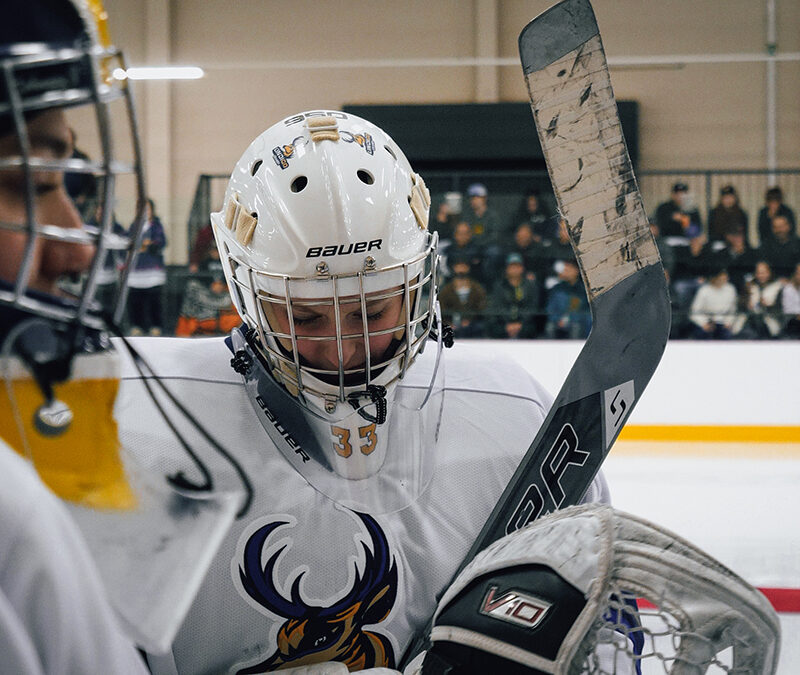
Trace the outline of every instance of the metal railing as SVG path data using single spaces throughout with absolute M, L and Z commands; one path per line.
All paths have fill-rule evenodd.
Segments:
M 701 169 L 641 170 L 636 172 L 643 199 L 649 214 L 653 214 L 660 203 L 669 199 L 672 185 L 678 181 L 688 184 L 704 222 L 717 202 L 720 188 L 729 184 L 734 186 L 739 196 L 740 205 L 749 216 L 749 240 L 756 246 L 759 242 L 757 228 L 758 213 L 764 204 L 764 194 L 768 188 L 778 184 L 783 190 L 785 203 L 797 211 L 800 207 L 800 168 L 779 169 Z M 540 187 L 544 203 L 554 212 L 554 201 L 548 193 L 550 182 L 546 171 L 467 171 L 459 172 L 437 171 L 425 172 L 424 177 L 431 188 L 434 207 L 450 191 L 465 193 L 469 184 L 476 182 L 484 182 L 489 188 L 491 206 L 507 221 L 512 220 L 523 202 L 525 192 L 532 187 Z M 209 222 L 209 212 L 221 209 L 229 174 L 200 174 L 187 225 L 190 250 L 198 231 Z

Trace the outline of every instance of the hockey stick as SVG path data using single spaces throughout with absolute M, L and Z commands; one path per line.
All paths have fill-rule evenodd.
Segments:
M 592 313 L 592 330 L 542 426 L 459 569 L 489 544 L 551 511 L 578 503 L 588 488 L 661 359 L 669 333 L 670 307 L 665 275 L 631 165 L 623 135 L 597 23 L 589 0 L 563 0 L 530 22 L 519 35 L 519 51 L 538 134 L 561 215 L 565 218 L 586 289 Z M 404 665 L 425 648 L 431 622 L 422 634 L 415 637 L 403 658 Z

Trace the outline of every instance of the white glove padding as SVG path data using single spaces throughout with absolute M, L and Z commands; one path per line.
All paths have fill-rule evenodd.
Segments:
M 285 670 L 281 670 L 282 675 L 349 675 L 349 671 L 346 665 L 340 662 L 324 662 L 305 666 L 301 666 Z M 363 675 L 401 675 L 398 671 L 388 668 L 379 667 L 356 671 Z
M 423 663 L 422 675 L 439 675 L 453 668 L 460 673 L 528 673 L 531 669 L 557 675 L 581 671 L 585 664 L 611 665 L 604 672 L 634 672 L 634 664 L 643 662 L 660 668 L 659 672 L 672 672 L 672 663 L 687 664 L 687 671 L 702 673 L 723 650 L 732 649 L 733 662 L 745 672 L 774 673 L 781 628 L 777 616 L 764 596 L 724 566 L 688 542 L 647 521 L 599 504 L 565 508 L 487 546 L 459 575 L 439 603 L 430 637 L 432 644 Z

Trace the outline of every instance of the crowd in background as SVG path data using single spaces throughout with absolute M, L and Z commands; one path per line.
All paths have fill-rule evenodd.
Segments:
M 650 226 L 660 251 L 670 288 L 673 312 L 671 338 L 714 339 L 771 339 L 800 337 L 800 247 L 793 208 L 784 203 L 781 188 L 772 186 L 767 192 L 757 220 L 758 243 L 750 242 L 749 215 L 741 208 L 734 185 L 724 186 L 705 224 L 693 203 L 686 183 L 675 183 L 670 196 L 653 212 Z M 504 222 L 492 208 L 486 186 L 476 183 L 467 188 L 467 204 L 459 204 L 459 195 L 447 195 L 437 206 L 431 223 L 441 238 L 443 259 L 440 301 L 444 317 L 453 325 L 456 336 L 502 338 L 585 338 L 592 326 L 588 303 L 564 221 L 547 209 L 546 200 L 534 191 L 524 196 L 518 214 Z
M 138 254 L 133 267 L 128 274 L 128 297 L 125 324 L 128 333 L 132 335 L 160 335 L 164 332 L 167 319 L 164 313 L 164 293 L 167 282 L 167 271 L 163 253 L 167 243 L 166 231 L 157 213 L 154 201 L 149 198 L 145 205 L 145 223 L 142 231 Z M 102 187 L 93 175 L 88 173 L 66 173 L 64 179 L 67 192 L 77 208 L 84 222 L 91 227 L 101 227 L 102 209 L 97 196 Z M 126 245 L 130 227 L 126 228 L 118 222 L 116 214 L 112 213 L 110 217 L 112 222 L 111 233 L 123 240 L 122 245 L 108 250 L 97 278 L 97 295 L 106 307 L 111 306 L 110 300 L 118 291 L 120 278 L 125 262 L 122 250 Z M 72 158 L 89 159 L 79 148 L 75 131 L 71 129 L 73 149 Z
M 585 289 L 564 222 L 552 207 L 553 197 L 532 191 L 521 197 L 519 208 L 511 217 L 502 217 L 492 206 L 487 186 L 475 182 L 463 194 L 447 193 L 432 209 L 430 226 L 440 237 L 439 295 L 443 316 L 459 338 L 535 339 L 585 339 L 591 328 L 591 313 Z M 785 203 L 779 186 L 768 188 L 756 222 L 757 242 L 750 242 L 750 216 L 741 208 L 735 186 L 727 185 L 720 190 L 719 200 L 704 224 L 686 183 L 674 183 L 670 196 L 653 211 L 650 226 L 660 252 L 669 284 L 673 312 L 671 338 L 712 339 L 761 339 L 800 338 L 800 247 L 794 210 Z M 147 200 L 147 220 L 137 260 L 129 276 L 129 294 L 124 325 L 129 334 L 215 335 L 229 332 L 240 320 L 231 303 L 210 225 L 200 229 L 193 242 L 188 268 L 178 269 L 178 297 L 165 312 L 167 291 L 168 271 L 164 263 L 165 231 L 152 200 Z M 95 224 L 96 184 L 87 174 L 68 174 L 67 187 L 88 224 Z M 118 253 L 109 250 L 99 281 L 100 294 L 115 293 L 124 262 Z M 113 232 L 124 238 L 128 230 L 115 221 Z

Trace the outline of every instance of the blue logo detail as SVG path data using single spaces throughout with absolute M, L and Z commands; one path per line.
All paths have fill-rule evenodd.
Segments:
M 242 563 L 239 567 L 239 576 L 243 590 L 260 606 L 286 620 L 278 631 L 276 651 L 266 660 L 238 671 L 238 675 L 253 674 L 284 667 L 288 664 L 305 665 L 313 662 L 342 661 L 351 671 L 375 667 L 395 667 L 394 651 L 388 638 L 376 632 L 364 630 L 364 626 L 379 623 L 388 617 L 397 598 L 398 572 L 385 535 L 375 520 L 367 514 L 357 514 L 370 536 L 370 545 L 362 542 L 365 558 L 364 570 L 360 572 L 355 562 L 355 578 L 352 588 L 339 600 L 326 608 L 305 603 L 300 592 L 301 571 L 292 582 L 290 598 L 286 598 L 279 592 L 273 579 L 275 567 L 286 546 L 277 550 L 262 567 L 261 558 L 268 539 L 273 532 L 288 523 L 284 521 L 268 523 L 252 534 L 245 545 Z

